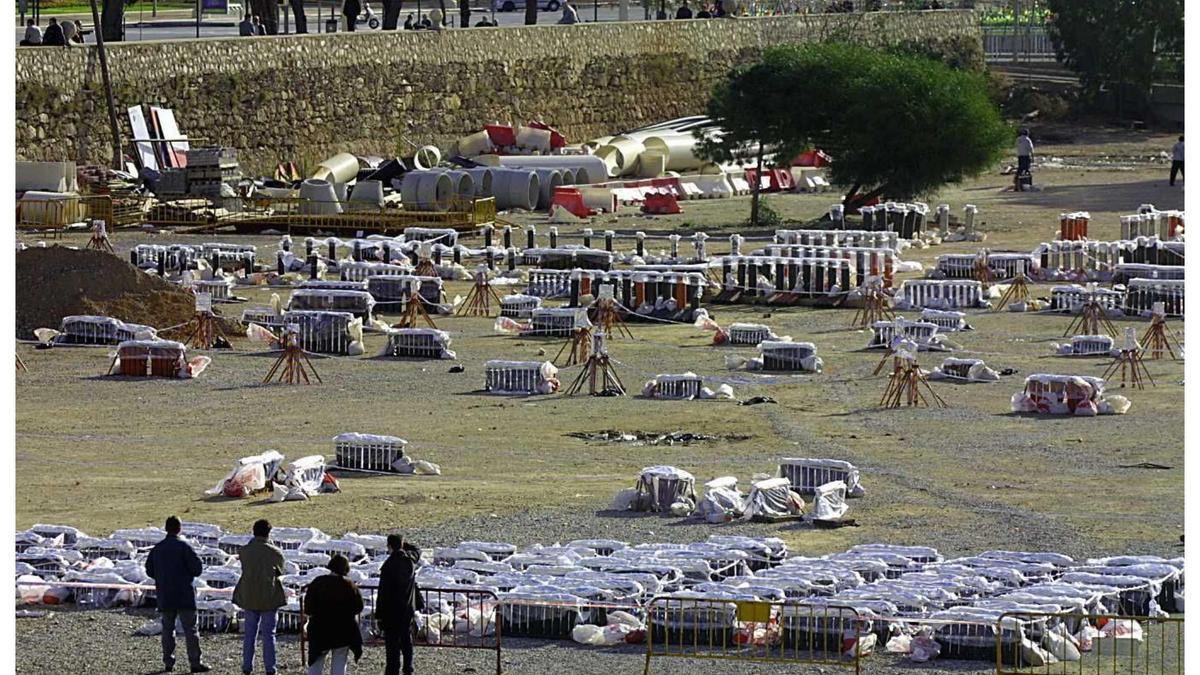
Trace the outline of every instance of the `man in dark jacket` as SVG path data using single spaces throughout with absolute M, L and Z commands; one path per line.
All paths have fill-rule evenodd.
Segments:
M 361 3 L 357 0 L 344 0 L 342 12 L 346 20 L 347 31 L 355 32 L 358 18 L 362 11 Z
M 420 549 L 396 534 L 390 534 L 387 539 L 388 557 L 381 568 L 375 612 L 377 622 L 384 632 L 385 642 L 385 675 L 411 675 L 413 671 L 413 655 L 412 628 L 415 615 L 422 605 L 415 578 L 416 563 L 420 558 Z M 403 671 L 398 662 L 403 655 Z
M 66 38 L 61 26 L 58 22 L 56 18 L 51 18 L 48 26 L 44 34 L 42 44 L 45 46 L 66 46 Z
M 180 538 L 181 522 L 176 516 L 170 516 L 165 523 L 166 537 L 152 548 L 146 560 L 145 567 L 147 575 L 155 580 L 157 607 L 161 615 L 161 638 L 163 663 L 167 671 L 173 670 L 175 663 L 175 628 L 177 618 L 182 625 L 191 673 L 209 672 L 210 668 L 201 662 L 201 650 L 197 633 L 197 621 L 193 580 L 202 573 L 202 563 L 192 547 Z

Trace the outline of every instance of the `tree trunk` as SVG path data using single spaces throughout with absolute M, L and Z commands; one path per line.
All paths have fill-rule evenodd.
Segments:
M 756 160 L 756 166 L 757 166 L 755 178 L 751 185 L 751 195 L 752 199 L 751 204 L 750 225 L 757 228 L 759 221 L 761 177 L 762 179 L 764 149 L 761 140 L 758 144 Z
M 842 201 L 846 213 L 849 213 L 851 206 L 854 202 L 858 192 L 861 187 L 861 183 L 855 183 L 844 196 Z
M 460 27 L 465 28 L 470 27 L 470 9 L 469 0 L 459 0 L 460 23 Z
M 524 23 L 526 25 L 536 25 L 538 17 L 538 0 L 526 0 Z
M 103 4 L 100 30 L 105 42 L 122 42 L 124 37 L 123 24 L 123 18 L 125 6 L 124 0 L 103 0 Z

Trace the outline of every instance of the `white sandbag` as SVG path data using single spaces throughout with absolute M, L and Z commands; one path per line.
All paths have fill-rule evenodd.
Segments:
M 624 625 L 636 630 L 644 628 L 644 624 L 635 616 L 627 612 L 620 610 L 614 610 L 607 613 L 607 621 L 609 625 L 619 624 Z
M 1023 662 L 1028 665 L 1034 667 L 1039 667 L 1058 662 L 1056 658 L 1048 652 L 1027 638 L 1022 638 L 1021 645 L 1021 650 Z
M 273 485 L 273 490 L 271 495 L 268 499 L 268 502 L 275 503 L 280 503 L 286 500 L 289 491 L 287 487 L 282 484 L 277 483 Z
M 40 604 L 44 595 L 50 588 L 49 585 L 42 583 L 45 581 L 39 576 L 26 574 L 18 576 L 16 581 L 19 585 L 16 586 L 16 599 L 19 604 Z
M 889 653 L 907 654 L 912 651 L 911 647 L 912 637 L 903 633 L 897 633 L 889 639 L 885 646 L 885 651 Z
M 414 473 L 421 475 L 441 475 L 440 466 L 436 464 L 423 460 L 412 460 L 412 464 L 414 468 Z
M 134 636 L 156 636 L 161 634 L 162 629 L 160 619 L 154 619 L 139 626 L 134 632 Z
M 1081 657 L 1079 650 L 1076 646 L 1072 637 L 1066 631 L 1065 624 L 1060 624 L 1054 628 L 1043 632 L 1042 646 L 1051 654 L 1060 661 L 1079 661 Z
M 685 517 L 691 514 L 694 508 L 692 504 L 688 502 L 673 502 L 670 508 L 671 515 L 678 517 Z
M 612 508 L 619 511 L 630 510 L 637 501 L 640 492 L 635 488 L 626 488 L 619 491 L 614 498 Z
M 604 627 L 593 625 L 581 624 L 574 627 L 572 631 L 572 638 L 576 643 L 594 646 L 600 646 L 604 644 Z

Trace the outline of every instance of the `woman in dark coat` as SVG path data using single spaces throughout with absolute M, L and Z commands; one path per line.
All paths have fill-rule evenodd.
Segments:
M 358 617 L 363 609 L 363 600 L 358 587 L 346 577 L 350 570 L 349 560 L 339 554 L 333 554 L 327 566 L 331 573 L 320 577 L 309 585 L 304 596 L 304 611 L 308 618 L 307 630 L 308 648 L 308 675 L 322 675 L 326 653 L 331 653 L 331 675 L 345 675 L 349 651 L 353 653 L 356 663 L 362 656 L 362 641 Z

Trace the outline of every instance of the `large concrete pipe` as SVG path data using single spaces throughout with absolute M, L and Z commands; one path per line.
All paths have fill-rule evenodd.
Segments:
M 574 170 L 569 168 L 561 169 L 562 183 L 564 186 L 576 184 L 576 175 Z
M 606 160 L 612 160 L 611 165 L 615 165 L 616 172 L 609 176 L 623 176 L 632 174 L 636 170 L 638 157 L 646 148 L 640 140 L 624 136 L 619 136 L 612 139 L 608 144 L 596 150 L 596 156 Z
M 339 182 L 344 183 L 355 179 L 360 168 L 359 161 L 355 155 L 348 153 L 340 153 L 321 162 L 310 177 L 331 182 Z
M 539 194 L 537 204 L 538 210 L 548 210 L 554 193 L 554 188 L 558 187 L 562 185 L 562 175 L 560 171 L 556 169 L 543 169 L 535 169 L 538 178 L 539 188 Z
M 310 178 L 302 182 L 299 192 L 299 196 L 302 200 L 299 209 L 301 214 L 312 215 L 329 215 L 342 213 L 342 207 L 335 193 L 333 184 L 327 180 Z
M 474 187 L 474 195 L 477 197 L 489 197 L 493 195 L 493 169 L 484 167 L 465 169 L 465 171 L 472 176 Z
M 674 171 L 690 171 L 699 169 L 705 161 L 696 155 L 697 138 L 689 134 L 662 134 L 646 138 L 643 142 L 647 150 L 659 152 L 666 158 L 666 169 Z
M 533 170 L 504 168 L 493 170 L 492 179 L 493 193 L 496 199 L 496 208 L 501 209 L 508 209 L 517 208 L 527 210 L 533 210 L 539 201 L 539 177 Z
M 475 190 L 473 175 L 463 170 L 454 170 L 443 168 L 439 168 L 434 170 L 444 173 L 451 178 L 453 185 L 453 194 L 457 196 L 470 198 L 474 196 Z
M 403 207 L 408 210 L 431 211 L 445 211 L 448 207 L 453 194 L 454 186 L 452 179 L 446 172 L 430 171 L 410 171 L 403 175 L 401 186 L 401 194 Z
M 496 165 L 508 167 L 570 169 L 575 172 L 575 183 L 589 183 L 602 180 L 608 176 L 608 165 L 604 159 L 593 155 L 543 155 L 541 156 L 493 156 Z M 481 163 L 491 163 L 486 156 L 474 159 Z M 584 175 L 580 175 L 582 169 Z

